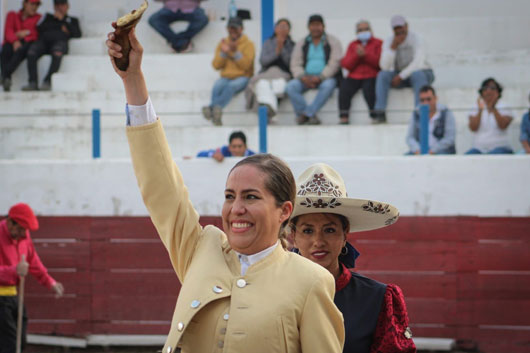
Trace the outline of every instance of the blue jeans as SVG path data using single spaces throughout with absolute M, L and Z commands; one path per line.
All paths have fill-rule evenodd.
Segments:
M 308 117 L 314 117 L 316 114 L 326 102 L 332 94 L 336 86 L 336 78 L 328 78 L 321 82 L 318 88 L 318 92 L 312 103 L 308 106 L 304 98 L 303 93 L 310 89 L 304 85 L 300 79 L 293 79 L 289 81 L 286 87 L 286 92 L 289 97 L 297 115 L 301 115 L 302 114 Z
M 149 17 L 149 24 L 168 41 L 175 50 L 180 50 L 185 48 L 189 43 L 192 37 L 202 30 L 208 24 L 208 18 L 202 8 L 198 7 L 191 13 L 182 13 L 179 9 L 176 13 L 164 7 Z M 189 24 L 186 30 L 182 32 L 176 33 L 170 28 L 170 24 L 176 21 L 187 21 Z
M 391 80 L 399 73 L 396 71 L 380 71 L 377 76 L 376 83 L 376 101 L 374 111 L 386 111 L 388 94 L 391 87 Z M 415 107 L 419 105 L 419 92 L 422 87 L 426 85 L 430 85 L 434 80 L 434 75 L 432 69 L 427 69 L 425 70 L 419 70 L 412 73 L 409 78 L 402 80 L 401 84 L 396 88 L 413 87 L 415 102 Z
M 249 77 L 242 76 L 234 79 L 221 78 L 216 81 L 214 85 L 212 90 L 211 103 L 211 107 L 215 106 L 219 106 L 223 108 L 227 105 L 235 94 L 245 89 L 249 81 Z
M 497 147 L 491 150 L 484 154 L 513 154 L 513 150 L 511 148 L 507 147 Z M 475 148 L 472 148 L 465 153 L 466 155 L 479 154 L 483 154 L 481 151 Z

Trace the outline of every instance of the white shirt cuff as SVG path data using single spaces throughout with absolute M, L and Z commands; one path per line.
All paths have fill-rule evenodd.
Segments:
M 156 122 L 157 116 L 153 105 L 149 96 L 146 104 L 142 105 L 134 105 L 126 104 L 127 125 L 131 126 L 135 126 L 144 125 Z

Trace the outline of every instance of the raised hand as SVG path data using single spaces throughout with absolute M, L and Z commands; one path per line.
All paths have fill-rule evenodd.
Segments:
M 129 39 L 131 46 L 131 50 L 129 53 L 129 65 L 126 71 L 120 70 L 116 65 L 114 58 L 119 58 L 123 57 L 122 50 L 121 46 L 115 42 L 115 36 L 114 32 L 110 32 L 107 39 L 106 44 L 111 61 L 114 69 L 119 76 L 123 79 L 130 75 L 141 73 L 141 65 L 143 53 L 143 48 L 137 38 L 135 34 L 135 29 L 133 28 L 129 33 Z M 115 22 L 112 23 L 113 29 L 117 27 Z

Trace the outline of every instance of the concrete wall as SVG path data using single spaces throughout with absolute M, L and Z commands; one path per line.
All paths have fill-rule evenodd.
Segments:
M 389 202 L 398 207 L 402 215 L 419 216 L 448 216 L 467 215 L 490 216 L 530 216 L 530 185 L 527 180 L 530 173 L 530 160 L 528 156 L 421 157 L 369 157 L 285 158 L 296 176 L 313 163 L 324 161 L 333 166 L 340 172 L 347 184 L 349 196 L 361 198 L 367 198 Z M 23 201 L 32 205 L 39 215 L 115 216 L 146 215 L 146 210 L 140 197 L 130 162 L 126 160 L 76 161 L 7 161 L 0 161 L 0 213 L 5 213 L 12 204 Z M 201 215 L 220 215 L 223 201 L 223 191 L 227 173 L 238 159 L 230 159 L 221 164 L 211 160 L 178 161 L 195 207 Z

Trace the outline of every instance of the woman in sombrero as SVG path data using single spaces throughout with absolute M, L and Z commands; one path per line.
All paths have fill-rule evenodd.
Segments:
M 371 230 L 391 225 L 396 222 L 399 216 L 398 210 L 392 205 L 376 201 L 349 198 L 342 177 L 332 168 L 325 164 L 315 164 L 302 173 L 297 182 L 297 193 L 294 210 L 290 221 L 291 235 L 295 247 L 294 251 L 326 268 L 335 277 L 336 285 L 335 303 L 344 316 L 346 338 L 343 352 L 368 353 L 417 352 L 412 338 L 412 334 L 408 326 L 408 316 L 402 290 L 396 285 L 384 284 L 356 273 L 351 270 L 359 253 L 346 239 L 347 233 Z

